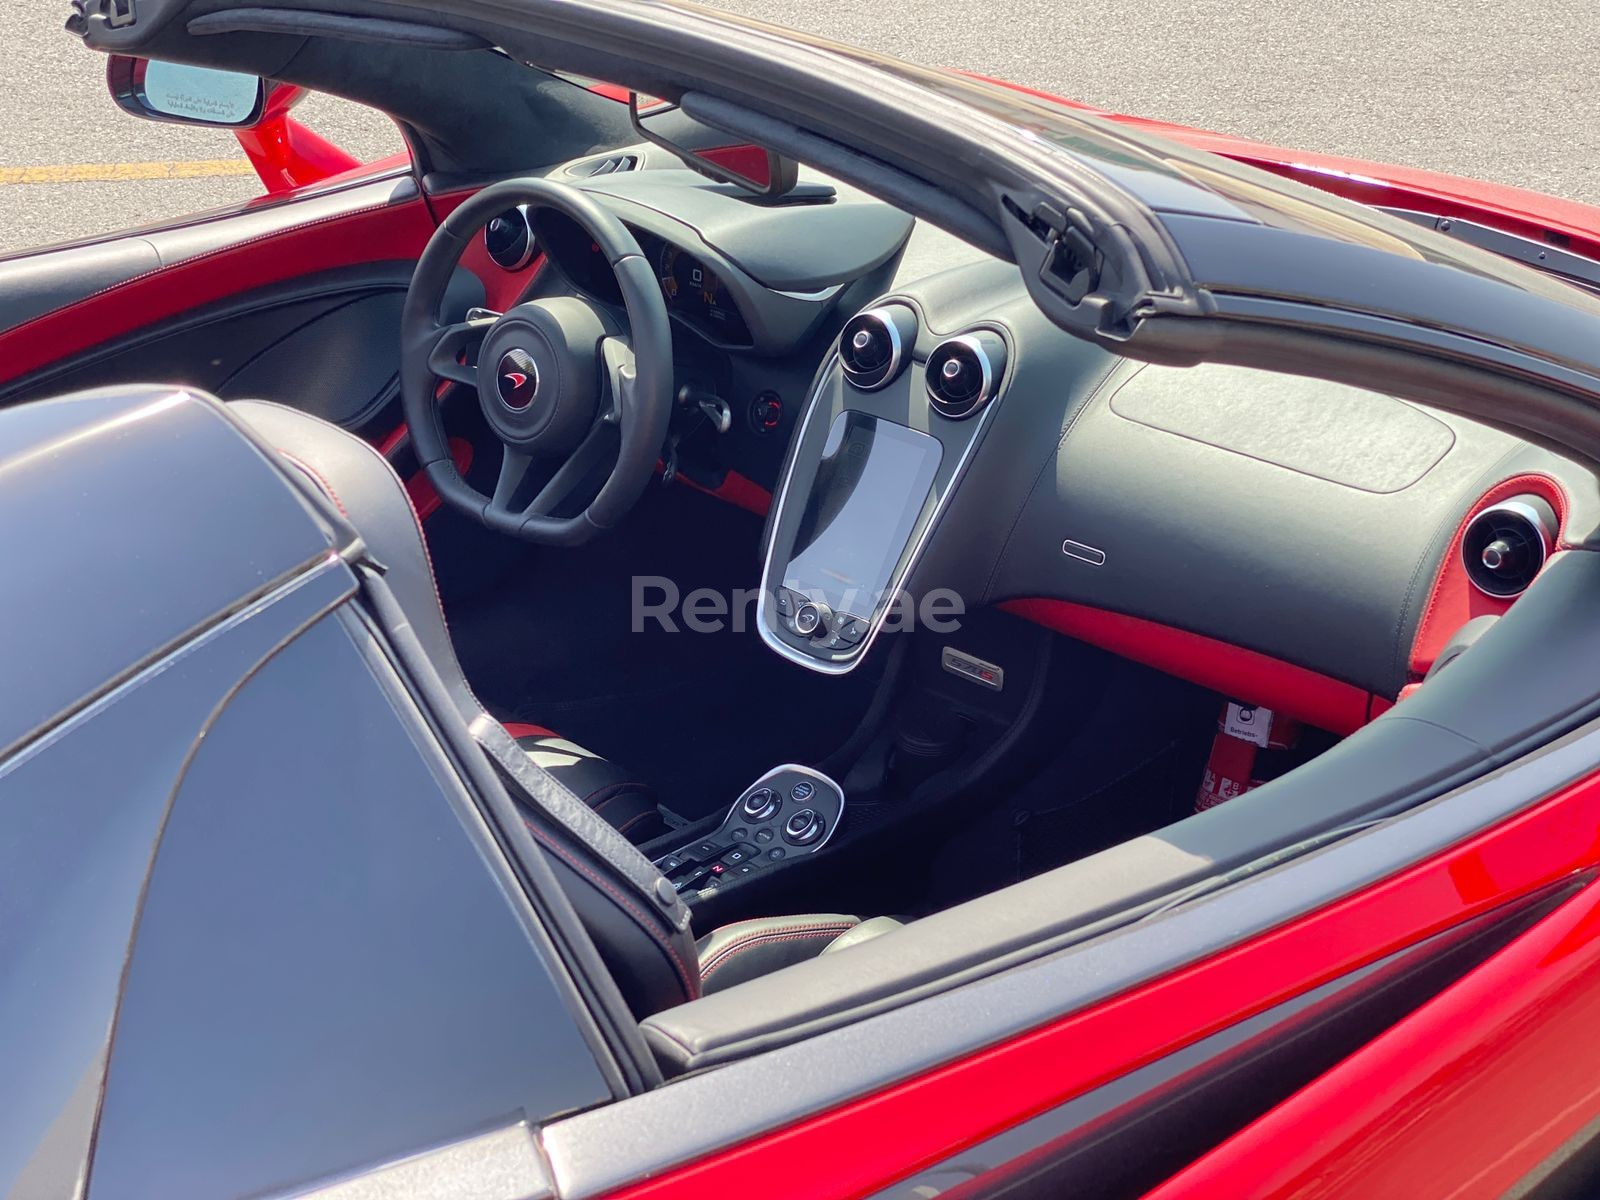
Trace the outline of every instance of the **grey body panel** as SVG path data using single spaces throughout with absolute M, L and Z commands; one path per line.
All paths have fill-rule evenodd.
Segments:
M 310 1181 L 469 1135 L 520 1112 L 535 1120 L 601 1103 L 616 1094 L 595 1053 L 602 1043 L 503 852 L 368 626 L 355 618 L 352 531 L 210 398 L 149 388 L 108 390 L 0 412 L 0 473 L 8 474 L 6 535 L 43 567 L 7 595 L 8 657 L 29 674 L 3 697 L 7 752 L 0 760 L 0 1046 L 11 1104 L 0 1105 L 0 1189 L 10 1194 L 77 1195 L 93 1164 L 95 1196 L 252 1194 Z
M 6 614 L 0 649 L 13 678 L 31 681 L 0 694 L 0 749 L 10 747 L 100 688 L 177 643 L 222 612 L 253 598 L 329 552 L 333 535 L 299 495 L 286 487 L 262 450 L 240 436 L 213 403 L 169 387 L 87 394 L 11 410 L 0 423 L 0 481 L 9 500 L 0 514 L 0 543 L 13 548 L 12 561 L 29 569 L 0 572 L 0 607 Z M 224 498 L 256 492 L 260 499 L 243 507 Z
M 424 740 L 399 681 L 362 647 L 366 631 L 335 614 L 301 635 L 244 684 L 208 727 L 177 789 L 154 865 L 123 990 L 92 1172 L 96 1197 L 254 1195 L 469 1135 L 513 1112 L 541 1119 L 604 1102 L 612 1096 L 561 997 L 531 915 L 484 849 L 491 844 L 449 763 Z

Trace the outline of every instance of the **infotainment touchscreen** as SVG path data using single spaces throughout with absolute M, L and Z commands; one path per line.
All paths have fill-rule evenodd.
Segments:
M 827 604 L 837 612 L 868 618 L 888 586 L 933 484 L 944 448 L 936 438 L 856 410 L 841 412 L 830 427 L 819 468 L 804 509 L 795 541 L 795 553 L 782 578 L 785 586 Z

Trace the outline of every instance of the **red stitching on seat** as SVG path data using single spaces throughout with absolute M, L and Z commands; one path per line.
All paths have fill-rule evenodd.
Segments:
M 771 943 L 819 938 L 833 939 L 855 926 L 836 923 L 830 926 L 799 930 L 790 930 L 768 934 L 753 934 L 746 940 L 726 948 L 701 968 L 700 976 L 702 984 L 715 972 L 741 953 Z
M 279 454 L 294 465 L 315 482 L 326 495 L 334 502 L 340 513 L 348 519 L 349 513 L 342 501 L 327 479 L 319 472 L 292 454 L 280 448 L 276 448 Z

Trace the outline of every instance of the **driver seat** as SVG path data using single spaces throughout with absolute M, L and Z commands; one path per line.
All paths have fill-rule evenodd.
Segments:
M 389 463 L 363 440 L 304 412 L 268 401 L 240 400 L 227 406 L 334 503 L 362 536 L 373 557 L 387 569 L 386 581 L 468 725 L 489 716 L 472 691 L 457 660 L 438 594 L 423 532 L 410 498 Z M 541 726 L 506 722 L 508 732 L 535 762 L 631 841 L 638 845 L 667 831 L 653 790 L 630 771 Z M 394 501 L 397 488 L 405 503 Z
M 695 943 L 688 908 L 670 884 L 623 834 L 643 841 L 648 818 L 660 819 L 652 796 L 612 765 L 541 727 L 506 725 L 490 716 L 471 692 L 451 644 L 421 527 L 404 486 L 385 458 L 363 440 L 315 416 L 269 401 L 234 401 L 225 408 L 266 447 L 275 451 L 343 514 L 383 572 L 388 589 L 461 716 L 495 766 L 628 1007 L 638 1019 L 819 954 L 846 948 L 897 926 L 885 917 L 865 922 L 847 915 L 814 915 L 741 922 L 717 930 Z

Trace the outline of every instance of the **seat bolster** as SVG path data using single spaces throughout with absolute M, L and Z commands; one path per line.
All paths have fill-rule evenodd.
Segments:
M 654 790 L 623 767 L 547 730 L 523 732 L 533 727 L 508 724 L 507 728 L 531 759 L 637 846 L 665 832 L 668 827 L 660 815 Z
M 749 920 L 720 927 L 697 943 L 702 994 L 720 991 L 819 955 L 835 940 L 862 923 L 858 917 L 839 914 L 814 914 Z
M 881 916 L 862 921 L 827 945 L 823 950 L 822 954 L 833 954 L 903 927 L 904 922 L 893 917 Z

